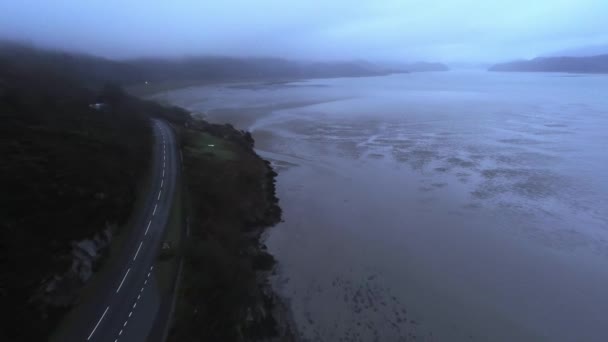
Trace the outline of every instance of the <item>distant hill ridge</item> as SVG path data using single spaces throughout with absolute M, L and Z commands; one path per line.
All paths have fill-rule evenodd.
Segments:
M 404 72 L 404 69 L 388 68 L 362 61 L 312 62 L 288 60 L 282 58 L 205 56 L 169 59 L 159 58 L 143 58 L 127 60 L 113 60 L 85 54 L 38 48 L 15 42 L 0 41 L 0 62 L 5 61 L 25 66 L 36 66 L 59 73 L 62 78 L 93 87 L 110 82 L 126 85 L 141 83 L 145 81 L 157 82 L 161 81 L 204 80 L 216 81 L 254 79 L 356 77 L 384 75 L 397 72 Z
M 410 63 L 403 65 L 404 69 L 410 72 L 418 72 L 439 71 L 449 71 L 449 69 L 445 64 L 433 62 L 416 62 L 414 63 Z
M 586 57 L 541 57 L 530 60 L 516 61 L 505 63 L 497 64 L 489 68 L 489 71 L 518 72 L 556 72 L 579 73 L 608 73 L 608 54 Z

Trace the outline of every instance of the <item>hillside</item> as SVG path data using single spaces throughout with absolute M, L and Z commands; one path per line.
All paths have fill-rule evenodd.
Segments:
M 350 62 L 315 62 L 295 61 L 278 58 L 255 58 L 213 57 L 205 56 L 174 59 L 146 58 L 127 60 L 112 60 L 84 54 L 34 48 L 18 43 L 0 41 L 0 60 L 10 60 L 13 64 L 23 67 L 32 65 L 59 73 L 62 78 L 70 80 L 86 87 L 95 88 L 109 82 L 126 86 L 145 82 L 184 81 L 204 80 L 209 81 L 220 81 L 262 79 L 285 79 L 374 76 L 387 74 L 393 71 L 365 62 L 354 61 Z
M 141 81 L 145 78 L 138 69 L 126 63 L 84 54 L 47 49 L 41 49 L 19 43 L 4 41 L 0 41 L 0 62 L 10 63 L 11 67 L 22 71 L 33 68 L 32 72 L 39 70 L 48 76 L 65 81 L 69 81 L 81 87 L 92 88 L 97 88 L 106 83 L 126 84 Z
M 2 300 L 1 315 L 4 319 L 0 340 L 5 341 L 45 340 L 61 317 L 77 299 L 78 290 L 101 263 L 113 236 L 121 233 L 121 226 L 129 218 L 137 196 L 137 189 L 145 179 L 152 139 L 148 116 L 158 116 L 178 122 L 188 119 L 188 114 L 176 108 L 168 108 L 128 96 L 118 87 L 110 85 L 103 86 L 90 70 L 102 70 L 111 64 L 84 56 L 64 60 L 60 53 L 32 49 L 8 50 L 0 48 L 0 152 L 0 183 L 4 196 L 0 197 L 0 296 Z M 95 250 L 95 255 L 83 256 L 83 243 Z M 107 105 L 101 110 L 92 109 L 89 104 L 102 101 Z
M 518 72 L 556 72 L 579 73 L 608 73 L 608 55 L 599 55 L 590 57 L 547 57 L 537 58 L 530 60 L 519 61 L 497 64 L 489 68 L 489 71 Z
M 138 70 L 141 75 L 145 75 L 147 81 L 157 82 L 161 81 L 190 80 L 224 81 L 235 80 L 292 78 L 316 78 L 372 76 L 386 74 L 390 72 L 364 63 L 354 62 L 303 62 L 293 61 L 277 58 L 244 58 L 222 57 L 193 57 L 189 58 L 171 60 L 161 59 L 143 59 L 126 61 L 127 64 Z

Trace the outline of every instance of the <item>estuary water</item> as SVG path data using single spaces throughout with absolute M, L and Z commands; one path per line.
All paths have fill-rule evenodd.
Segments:
M 270 230 L 264 240 L 279 262 L 272 280 L 276 291 L 288 301 L 301 338 L 309 341 L 608 341 L 608 76 L 528 73 L 494 73 L 479 71 L 453 71 L 441 73 L 420 73 L 361 78 L 320 79 L 287 83 L 248 83 L 201 86 L 167 92 L 156 96 L 187 108 L 212 121 L 232 123 L 239 128 L 252 130 L 259 154 L 272 162 L 279 174 L 276 184 L 285 221 Z

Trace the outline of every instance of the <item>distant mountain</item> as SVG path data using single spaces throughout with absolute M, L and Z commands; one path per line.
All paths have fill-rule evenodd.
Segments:
M 143 59 L 124 61 L 145 76 L 147 81 L 186 80 L 227 80 L 293 78 L 319 78 L 372 76 L 389 74 L 393 70 L 383 69 L 371 64 L 360 62 L 305 62 L 274 58 L 248 58 L 226 57 L 193 57 L 180 59 Z
M 416 62 L 414 63 L 410 63 L 402 65 L 402 68 L 410 72 L 419 72 L 440 71 L 449 71 L 449 67 L 441 63 L 425 62 Z
M 399 70 L 399 72 L 418 72 L 441 71 L 448 71 L 449 67 L 441 63 L 420 61 L 416 62 L 399 62 L 389 61 L 387 62 L 382 62 L 377 64 L 387 69 L 392 70 Z
M 403 72 L 398 69 L 389 68 L 363 61 L 321 62 L 296 61 L 277 58 L 259 58 L 202 56 L 175 59 L 145 58 L 126 60 L 113 60 L 85 54 L 38 48 L 15 42 L 0 41 L 0 61 L 11 61 L 11 64 L 47 72 L 55 72 L 58 77 L 92 88 L 98 88 L 107 83 L 115 83 L 123 85 L 138 84 L 148 81 L 156 82 L 163 81 L 215 81 L 273 79 L 291 79 L 374 76 L 389 74 L 395 72 Z
M 491 63 L 477 62 L 453 62 L 448 64 L 450 65 L 449 66 L 450 70 L 486 70 L 493 65 Z
M 530 60 L 526 60 L 497 64 L 489 68 L 489 71 L 524 72 L 557 72 L 580 73 L 608 73 L 608 54 L 588 57 L 541 57 Z
M 546 54 L 541 55 L 540 57 L 559 57 L 563 56 L 574 57 L 585 57 L 601 55 L 608 54 L 608 44 L 603 44 L 599 45 L 595 45 L 581 46 L 557 51 Z

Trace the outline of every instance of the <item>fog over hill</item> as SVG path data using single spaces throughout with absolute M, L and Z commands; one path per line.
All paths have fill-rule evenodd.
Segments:
M 518 61 L 497 64 L 489 68 L 490 71 L 530 72 L 557 72 L 580 73 L 608 73 L 608 54 L 588 57 L 541 57 L 530 60 Z

